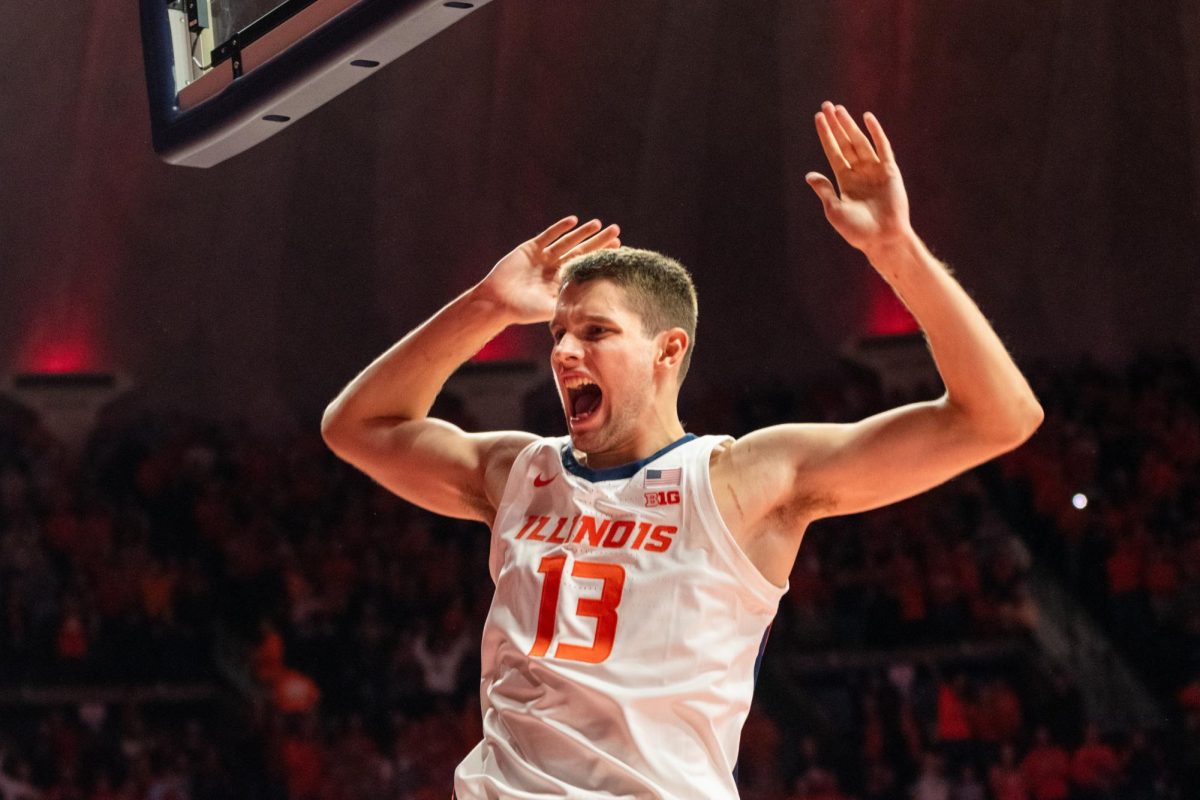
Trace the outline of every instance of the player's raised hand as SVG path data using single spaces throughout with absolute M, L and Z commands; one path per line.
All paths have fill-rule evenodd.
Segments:
M 868 111 L 863 119 L 871 138 L 866 136 L 844 106 L 825 102 L 815 119 L 818 136 L 832 169 L 837 188 L 822 174 L 813 171 L 806 175 L 806 181 L 821 199 L 827 219 L 851 245 L 866 252 L 886 246 L 911 231 L 907 195 L 889 142 L 877 118 Z
M 598 219 L 579 225 L 577 216 L 569 216 L 557 222 L 535 237 L 523 243 L 500 260 L 478 287 L 483 294 L 506 310 L 514 323 L 532 323 L 548 321 L 553 316 L 559 289 L 558 277 L 562 265 L 572 258 L 602 249 L 612 249 L 620 246 L 618 225 L 603 226 Z

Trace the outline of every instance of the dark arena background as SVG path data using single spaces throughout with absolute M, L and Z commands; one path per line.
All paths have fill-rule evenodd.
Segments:
M 701 300 L 698 351 L 680 406 L 689 431 L 738 434 L 779 421 L 846 421 L 941 390 L 912 319 L 870 267 L 829 228 L 803 174 L 826 167 L 811 121 L 824 98 L 876 113 L 888 129 L 910 192 L 915 228 L 976 298 L 1039 394 L 1047 420 L 1028 444 L 925 495 L 882 511 L 820 522 L 808 532 L 770 639 L 740 754 L 741 795 L 751 800 L 1143 800 L 1200 796 L 1200 1 L 960 0 L 607 0 L 600 2 L 496 0 L 262 144 L 209 170 L 167 166 L 152 152 L 135 3 L 92 2 L 10 8 L 0 41 L 0 487 L 0 797 L 4 800 L 401 800 L 448 797 L 453 767 L 479 738 L 479 632 L 490 601 L 486 529 L 429 515 L 398 500 L 329 454 L 318 433 L 322 409 L 367 361 L 483 275 L 501 254 L 569 212 L 620 223 L 624 243 L 666 251 L 693 269 Z M 437 412 L 467 428 L 509 424 L 556 435 L 564 428 L 545 364 L 551 340 L 542 327 L 505 332 L 452 380 Z

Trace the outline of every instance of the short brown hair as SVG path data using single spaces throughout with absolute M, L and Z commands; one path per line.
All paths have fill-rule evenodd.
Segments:
M 573 259 L 565 265 L 560 280 L 560 289 L 572 282 L 580 284 L 599 279 L 606 279 L 625 289 L 631 307 L 641 318 L 645 334 L 652 335 L 676 326 L 688 333 L 689 343 L 679 370 L 679 382 L 683 380 L 690 365 L 695 342 L 698 312 L 697 297 L 692 277 L 686 268 L 676 260 L 655 251 L 625 247 L 614 249 L 602 249 Z

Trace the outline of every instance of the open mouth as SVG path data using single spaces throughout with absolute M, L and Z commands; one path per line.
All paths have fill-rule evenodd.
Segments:
M 584 421 L 594 414 L 600 407 L 602 399 L 602 392 L 599 386 L 585 378 L 569 378 L 564 383 L 567 393 L 567 400 L 570 422 L 574 424 Z

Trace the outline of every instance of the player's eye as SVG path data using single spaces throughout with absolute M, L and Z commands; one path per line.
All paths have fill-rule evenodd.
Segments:
M 551 335 L 554 342 L 557 343 L 562 339 L 565 333 L 563 329 L 551 329 Z
M 588 336 L 594 338 L 603 334 L 606 332 L 606 329 L 600 326 L 589 326 L 587 329 Z

